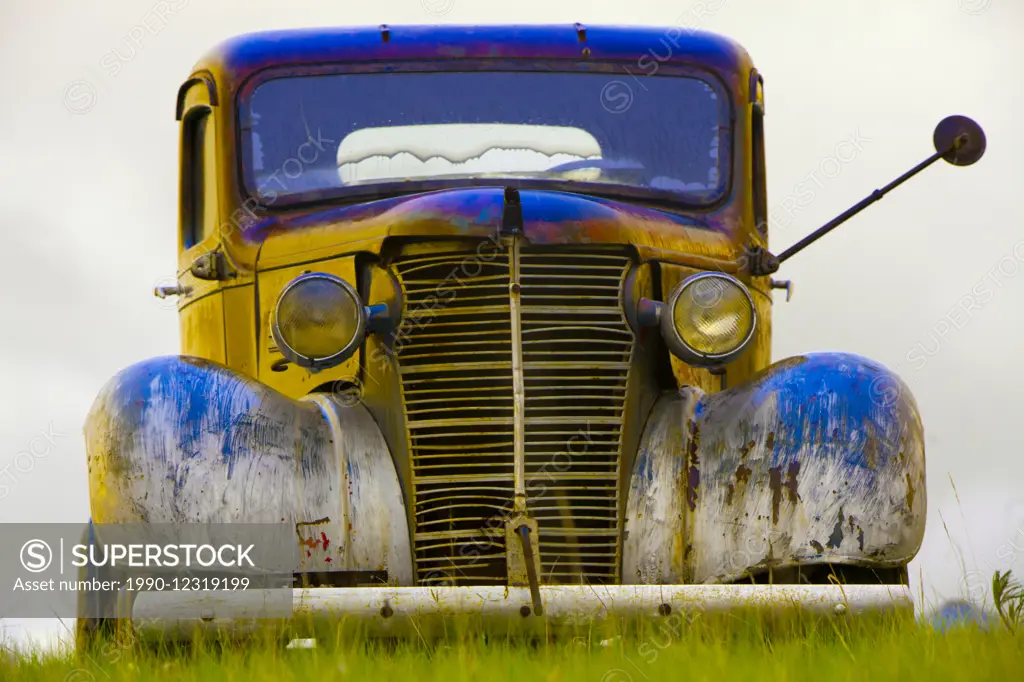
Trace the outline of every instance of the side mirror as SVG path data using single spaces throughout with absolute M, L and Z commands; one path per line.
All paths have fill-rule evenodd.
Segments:
M 936 153 L 949 163 L 956 166 L 968 166 L 974 164 L 984 155 L 987 144 L 985 133 L 977 123 L 968 117 L 955 115 L 943 119 L 936 127 L 933 137 L 933 141 Z
M 984 131 L 976 122 L 965 116 L 954 115 L 943 119 L 936 127 L 932 138 L 936 153 L 881 189 L 877 189 L 869 196 L 795 244 L 777 256 L 753 261 L 752 275 L 768 275 L 777 271 L 780 264 L 793 256 L 870 205 L 884 197 L 887 193 L 941 159 L 955 166 L 967 166 L 976 163 L 984 154 L 987 143 Z

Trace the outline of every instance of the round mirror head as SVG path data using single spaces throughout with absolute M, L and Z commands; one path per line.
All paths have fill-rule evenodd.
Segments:
M 936 151 L 941 154 L 944 160 L 956 166 L 966 166 L 974 164 L 983 156 L 986 148 L 986 136 L 981 127 L 973 120 L 964 116 L 954 115 L 943 119 L 936 127 L 933 138 Z

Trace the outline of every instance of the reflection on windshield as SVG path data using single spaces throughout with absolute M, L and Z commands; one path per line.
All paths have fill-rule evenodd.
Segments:
M 609 77 L 598 73 L 499 72 L 456 72 L 346 74 L 279 78 L 258 85 L 242 115 L 246 157 L 246 181 L 251 192 L 265 196 L 269 187 L 279 201 L 304 192 L 359 192 L 364 187 L 415 181 L 435 181 L 440 185 L 454 178 L 526 178 L 603 184 L 613 195 L 615 186 L 677 193 L 690 203 L 712 202 L 722 194 L 727 171 L 719 151 L 721 135 L 728 132 L 725 103 L 710 84 L 692 77 L 646 77 L 644 90 L 625 111 L 611 112 L 601 106 L 600 94 Z M 319 154 L 300 154 L 315 139 Z
M 357 130 L 344 138 L 338 148 L 337 159 L 340 181 L 345 184 L 433 177 L 467 177 L 498 174 L 541 175 L 553 167 L 575 162 L 601 159 L 601 150 L 596 138 L 579 128 L 506 124 L 455 124 L 398 126 Z

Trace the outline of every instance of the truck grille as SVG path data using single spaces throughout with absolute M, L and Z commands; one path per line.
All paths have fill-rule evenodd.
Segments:
M 513 266 L 508 251 L 488 246 L 400 256 L 392 265 L 405 291 L 405 316 L 397 347 L 411 456 L 416 574 L 420 584 L 485 584 L 505 581 L 505 521 L 512 510 L 514 495 L 514 447 L 513 344 L 509 290 Z M 619 580 L 619 470 L 622 415 L 634 338 L 621 309 L 620 290 L 631 259 L 621 247 L 522 247 L 519 259 L 522 361 L 525 396 L 525 457 L 528 513 L 539 523 L 539 545 L 544 583 L 613 583 Z

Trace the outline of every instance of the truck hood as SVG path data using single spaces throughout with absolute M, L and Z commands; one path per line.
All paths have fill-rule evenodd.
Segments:
M 245 240 L 259 249 L 257 269 L 262 270 L 302 262 L 310 262 L 358 252 L 378 253 L 386 239 L 399 237 L 474 238 L 494 237 L 501 226 L 505 208 L 504 187 L 472 187 L 416 194 L 347 206 L 272 217 L 254 224 L 245 234 Z M 624 202 L 565 192 L 522 190 L 520 194 L 524 238 L 532 244 L 575 244 L 598 243 L 635 245 L 644 259 L 660 259 L 696 267 L 727 270 L 742 248 L 733 218 L 727 211 L 690 217 Z

